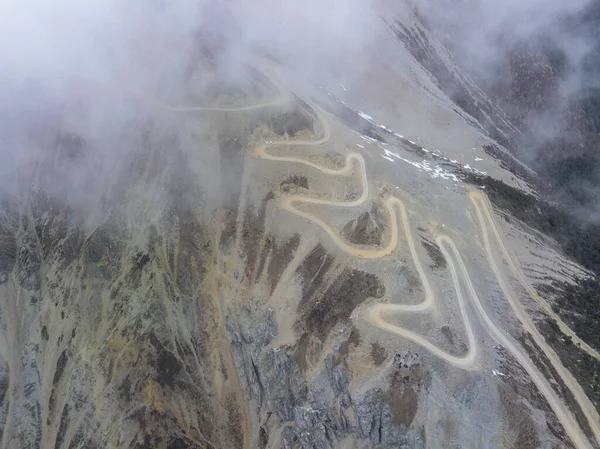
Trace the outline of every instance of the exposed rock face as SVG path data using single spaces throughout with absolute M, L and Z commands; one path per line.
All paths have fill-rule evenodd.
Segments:
M 356 219 L 348 223 L 344 228 L 342 232 L 347 237 L 349 241 L 353 243 L 367 245 L 365 244 L 378 245 L 381 243 L 383 228 L 383 220 L 381 216 L 381 212 L 375 209 L 369 213 L 370 212 L 365 212 Z
M 341 350 L 327 354 L 319 344 L 317 358 L 323 361 L 316 367 L 311 367 L 311 373 L 302 370 L 294 355 L 297 348 L 268 348 L 277 333 L 269 311 L 261 320 L 262 324 L 252 329 L 236 328 L 229 322 L 227 327 L 231 338 L 237 365 L 241 367 L 241 381 L 250 398 L 256 401 L 262 422 L 260 428 L 276 430 L 280 428 L 283 447 L 309 447 L 324 448 L 337 447 L 346 439 L 361 441 L 368 446 L 391 448 L 406 445 L 410 447 L 424 447 L 425 442 L 411 432 L 407 431 L 418 408 L 419 398 L 427 387 L 427 382 L 420 378 L 416 379 L 416 385 L 410 385 L 411 376 L 406 376 L 402 381 L 403 371 L 419 372 L 418 358 L 397 354 L 392 365 L 393 379 L 387 392 L 378 387 L 368 389 L 358 394 L 350 389 L 353 375 Z M 404 393 L 395 393 L 398 383 L 405 382 Z M 250 311 L 246 310 L 242 322 L 251 319 Z M 284 429 L 273 425 L 278 419 Z

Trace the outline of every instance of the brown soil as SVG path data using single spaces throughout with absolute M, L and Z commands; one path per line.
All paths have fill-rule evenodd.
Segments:
M 267 270 L 268 282 L 271 295 L 272 294 L 286 266 L 291 262 L 300 243 L 300 236 L 296 233 L 295 235 L 283 243 L 279 244 L 275 241 L 273 236 L 269 240 L 269 248 L 271 252 L 271 256 Z
M 350 353 L 350 345 L 358 346 L 360 343 L 360 334 L 357 328 L 353 326 L 348 337 L 344 342 L 342 342 L 339 348 L 338 355 L 334 359 L 333 363 L 336 365 L 346 356 Z
M 247 263 L 245 269 L 246 278 L 252 282 L 256 281 L 252 278 L 255 268 L 260 269 L 264 266 L 268 251 L 262 251 L 261 242 L 263 238 L 265 230 L 265 222 L 267 209 L 269 202 L 275 198 L 273 193 L 269 192 L 263 199 L 256 215 L 252 212 L 255 208 L 249 203 L 245 215 L 242 231 L 242 248 L 247 258 Z
M 431 269 L 445 269 L 447 265 L 444 257 L 438 245 L 433 241 L 422 238 L 421 243 L 427 252 L 432 262 L 430 266 Z
M 394 361 L 395 369 L 390 378 L 390 388 L 384 393 L 384 398 L 389 404 L 392 410 L 392 418 L 394 423 L 410 426 L 417 412 L 419 396 L 426 390 L 430 382 L 430 374 L 421 363 L 413 363 L 407 364 L 402 361 L 402 357 L 397 354 Z
M 13 269 L 16 262 L 16 255 L 17 248 L 14 234 L 10 228 L 0 228 L 0 285 L 6 282 L 10 273 Z
M 294 175 L 288 177 L 283 180 L 280 184 L 281 191 L 286 193 L 290 191 L 294 186 L 305 189 L 309 189 L 309 185 L 307 177 L 303 175 L 298 175 L 294 174 Z
M 371 343 L 370 355 L 375 366 L 379 366 L 383 364 L 387 358 L 388 354 L 385 348 L 376 342 Z
M 313 120 L 311 116 L 301 108 L 297 106 L 291 111 L 285 112 L 273 118 L 269 121 L 269 125 L 276 134 L 280 136 L 287 135 L 291 137 L 295 136 L 298 132 L 305 131 L 314 132 Z
M 317 244 L 309 254 L 305 258 L 296 271 L 302 280 L 302 300 L 301 305 L 310 303 L 314 296 L 325 275 L 330 268 L 335 258 L 326 252 L 323 246 Z
M 305 329 L 320 339 L 324 341 L 332 328 L 338 323 L 346 321 L 350 316 L 353 310 L 366 299 L 372 297 L 380 298 L 384 293 L 384 286 L 375 275 L 358 270 L 344 269 L 325 292 L 319 292 L 315 294 L 320 281 L 333 261 L 333 257 L 321 250 L 312 252 L 320 255 L 314 263 L 310 263 L 307 270 L 306 261 L 315 258 L 315 254 L 310 254 L 299 269 L 303 274 L 302 279 L 304 279 L 302 300 L 298 308 L 298 316 L 295 327 L 300 330 Z

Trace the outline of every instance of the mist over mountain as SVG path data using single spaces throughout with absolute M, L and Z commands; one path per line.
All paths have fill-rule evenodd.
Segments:
M 240 449 L 595 448 L 600 444 L 600 256 L 598 132 L 600 128 L 600 7 L 593 1 L 306 0 L 90 1 L 86 2 L 25 0 L 0 3 L 0 449 Z
M 460 65 L 507 115 L 514 128 L 506 137 L 498 140 L 533 169 L 550 185 L 550 192 L 560 201 L 573 207 L 581 216 L 597 222 L 599 131 L 599 86 L 600 50 L 598 36 L 600 28 L 600 10 L 597 2 L 584 1 L 566 2 L 426 2 L 414 2 L 428 27 L 448 48 Z

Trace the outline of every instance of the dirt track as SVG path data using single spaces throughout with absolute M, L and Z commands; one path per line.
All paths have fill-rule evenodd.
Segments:
M 361 258 L 372 259 L 390 256 L 398 247 L 399 224 L 396 213 L 400 214 L 409 250 L 425 292 L 424 301 L 415 305 L 376 303 L 364 308 L 363 315 L 368 322 L 386 331 L 407 339 L 423 347 L 438 357 L 458 367 L 465 369 L 475 369 L 478 350 L 461 288 L 461 283 L 467 287 L 468 295 L 492 337 L 506 348 L 523 366 L 546 399 L 571 439 L 578 448 L 588 448 L 592 447 L 571 413 L 555 393 L 548 381 L 524 352 L 489 317 L 479 299 L 466 267 L 453 240 L 447 234 L 435 237 L 450 270 L 468 340 L 468 353 L 460 357 L 449 354 L 431 343 L 423 336 L 385 321 L 383 317 L 385 313 L 423 313 L 436 308 L 436 301 L 416 251 L 404 204 L 398 197 L 388 197 L 384 202 L 389 215 L 390 239 L 384 248 L 366 248 L 348 244 L 335 230 L 319 217 L 294 207 L 297 203 L 314 204 L 345 208 L 359 206 L 367 200 L 369 191 L 364 159 L 359 153 L 352 153 L 346 156 L 346 165 L 340 169 L 329 169 L 301 158 L 273 156 L 267 152 L 267 143 L 257 145 L 252 156 L 275 162 L 296 163 L 309 166 L 332 176 L 351 176 L 355 169 L 359 169 L 362 186 L 361 197 L 351 201 L 324 200 L 301 195 L 284 196 L 279 203 L 282 208 L 319 225 L 342 251 Z M 487 256 L 503 292 L 523 326 L 542 348 L 573 394 L 584 411 L 596 438 L 600 442 L 600 421 L 589 400 L 571 374 L 562 364 L 557 355 L 550 349 L 514 297 L 496 264 L 487 233 L 487 226 L 483 217 L 484 210 L 500 248 L 509 265 L 529 293 L 533 291 L 526 283 L 511 260 L 492 219 L 483 195 L 474 191 L 470 196 L 480 222 Z M 318 110 L 314 108 L 324 131 L 322 136 L 315 140 L 275 141 L 269 143 L 269 149 L 278 146 L 315 146 L 325 144 L 330 138 L 329 125 Z M 269 107 L 282 102 L 283 93 L 274 102 L 236 108 L 194 107 L 171 107 L 173 111 L 197 111 L 234 112 Z M 531 295 L 546 309 L 540 297 Z M 598 358 L 598 354 L 590 348 L 587 352 Z M 575 335 L 567 328 L 567 335 Z
M 510 257 L 493 219 L 487 198 L 480 192 L 472 191 L 469 196 L 477 214 L 487 258 L 492 268 L 503 293 L 523 327 L 532 337 L 548 358 L 562 379 L 574 396 L 585 415 L 595 436 L 596 440 L 600 442 L 600 418 L 593 405 L 579 384 L 568 369 L 564 366 L 556 353 L 547 343 L 523 308 L 519 301 L 515 296 L 497 263 L 492 248 L 488 232 L 488 227 L 492 229 L 497 244 L 510 268 L 529 293 L 534 292 L 532 288 L 528 285 Z M 536 302 L 543 302 L 549 309 L 549 306 L 535 294 Z M 569 331 L 568 335 L 575 335 L 563 322 L 564 327 Z
M 476 210 L 480 221 L 480 225 L 484 226 L 483 216 L 484 216 L 494 236 L 497 246 L 500 250 L 513 275 L 517 278 L 523 287 L 527 292 L 545 312 L 549 316 L 556 321 L 562 333 L 571 337 L 573 341 L 578 347 L 597 360 L 600 360 L 600 353 L 594 349 L 576 335 L 562 320 L 552 309 L 550 305 L 540 297 L 532 286 L 528 283 L 520 270 L 513 261 L 509 254 L 508 250 L 491 214 L 490 210 L 491 206 L 486 196 L 480 191 L 473 190 L 469 194 L 469 198 Z

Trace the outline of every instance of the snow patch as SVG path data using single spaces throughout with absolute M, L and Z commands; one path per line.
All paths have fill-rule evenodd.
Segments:
M 364 140 L 369 143 L 374 143 L 378 142 L 377 139 L 372 138 L 365 135 L 360 135 L 360 137 Z
M 373 119 L 371 116 L 361 111 L 358 111 L 358 115 L 365 119 L 369 121 L 372 121 Z
M 429 161 L 424 160 L 421 162 L 415 162 L 402 157 L 402 156 L 387 149 L 382 148 L 384 151 L 385 155 L 381 155 L 386 159 L 393 160 L 392 157 L 402 161 L 411 165 L 421 170 L 428 172 L 432 178 L 440 178 L 446 180 L 450 180 L 454 182 L 459 182 L 458 177 L 452 173 L 445 170 L 440 166 L 436 165 L 432 166 Z

